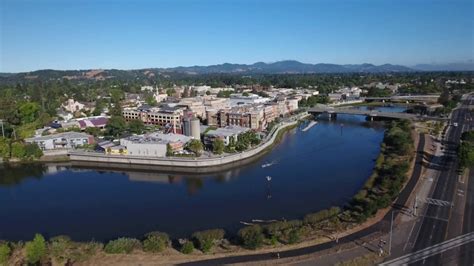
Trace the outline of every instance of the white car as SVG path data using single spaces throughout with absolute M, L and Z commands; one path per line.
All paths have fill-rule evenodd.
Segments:
M 453 126 L 456 127 L 458 126 L 458 123 L 453 123 Z

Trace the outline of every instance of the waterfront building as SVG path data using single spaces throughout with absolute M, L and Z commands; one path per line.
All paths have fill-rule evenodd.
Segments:
M 111 155 L 127 155 L 128 153 L 127 147 L 126 147 L 122 145 L 117 145 L 115 146 L 111 146 L 105 149 L 105 153 Z
M 138 156 L 161 157 L 165 157 L 167 152 L 167 146 L 169 145 L 173 152 L 183 150 L 187 142 L 188 142 L 193 138 L 179 134 L 166 134 L 158 132 L 148 134 L 128 137 L 129 138 L 120 139 L 120 144 L 126 148 L 128 154 Z
M 30 143 L 35 143 L 43 150 L 66 149 L 72 149 L 84 145 L 89 144 L 93 144 L 94 140 L 93 136 L 84 133 L 76 132 L 65 132 L 61 133 L 55 134 L 30 138 L 25 139 L 25 142 Z
M 151 125 L 157 125 L 164 128 L 169 132 L 183 134 L 182 125 L 183 108 L 166 106 L 158 107 L 154 107 L 142 106 L 139 108 L 127 108 L 122 111 L 122 115 L 126 121 L 137 120 L 142 120 L 144 124 Z
M 232 138 L 236 143 L 239 135 L 250 130 L 249 128 L 246 128 L 238 126 L 228 126 L 224 128 L 218 128 L 214 130 L 211 130 L 206 133 L 204 137 L 204 144 L 209 146 L 210 145 L 217 139 L 219 139 L 223 140 L 225 146 L 229 145 L 230 144 Z

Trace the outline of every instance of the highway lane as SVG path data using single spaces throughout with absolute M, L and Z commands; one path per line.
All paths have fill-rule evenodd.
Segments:
M 452 126 L 445 137 L 445 148 L 446 154 L 443 159 L 445 166 L 441 172 L 438 179 L 433 193 L 431 198 L 446 201 L 453 202 L 456 190 L 458 179 L 457 169 L 458 161 L 457 156 L 449 156 L 454 153 L 459 142 L 464 126 L 464 119 L 468 111 L 465 107 L 469 103 L 470 99 L 466 101 L 463 101 L 463 106 L 453 112 L 451 119 L 452 124 L 457 123 L 458 127 Z M 428 209 L 423 219 L 419 234 L 413 251 L 420 250 L 438 243 L 442 242 L 446 239 L 448 224 L 448 220 L 450 217 L 451 208 L 445 206 L 429 205 Z M 442 253 L 431 257 L 419 262 L 414 265 L 437 265 L 441 263 Z
M 474 232 L 474 168 L 470 173 L 468 181 L 468 187 L 465 193 L 466 197 L 466 203 L 463 224 L 463 233 Z M 474 262 L 474 243 L 470 243 L 461 247 L 459 259 L 459 265 L 472 265 Z

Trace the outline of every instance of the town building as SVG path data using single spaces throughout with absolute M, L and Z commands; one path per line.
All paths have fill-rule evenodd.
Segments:
M 238 126 L 228 126 L 224 128 L 218 128 L 214 130 L 210 130 L 205 134 L 204 139 L 204 144 L 209 146 L 210 145 L 217 139 L 219 139 L 223 140 L 225 146 L 229 145 L 231 141 L 237 142 L 238 140 L 238 136 L 241 134 L 246 132 L 250 130 L 249 128 L 246 128 Z
M 230 105 L 233 106 L 257 104 L 261 104 L 270 101 L 270 98 L 265 98 L 258 95 L 249 93 L 250 94 L 246 95 L 239 93 L 235 93 L 237 94 L 231 94 L 230 97 Z
M 158 132 L 148 134 L 128 137 L 129 138 L 120 139 L 120 145 L 126 148 L 127 154 L 137 156 L 160 157 L 166 157 L 168 144 L 173 152 L 183 150 L 187 142 L 188 142 L 193 138 L 178 134 L 166 134 Z
M 156 107 L 142 106 L 138 108 L 127 108 L 122 111 L 122 115 L 126 121 L 136 120 L 140 120 L 144 122 L 144 124 L 151 125 L 157 125 L 164 128 L 169 132 L 181 134 L 183 133 L 182 124 L 183 108 L 173 107 L 167 106 L 165 105 L 160 107 Z
M 79 102 L 74 100 L 75 99 L 69 99 L 64 103 L 63 103 L 62 107 L 67 111 L 71 113 L 73 113 L 81 110 L 84 109 L 85 105 Z
M 93 144 L 94 140 L 93 136 L 84 133 L 76 132 L 65 132 L 61 133 L 25 139 L 25 142 L 30 143 L 35 143 L 43 150 L 66 149 L 72 149 L 84 145 L 89 144 Z

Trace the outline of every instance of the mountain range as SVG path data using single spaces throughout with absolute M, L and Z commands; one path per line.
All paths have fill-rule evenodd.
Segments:
M 394 73 L 424 71 L 474 71 L 474 62 L 471 60 L 461 63 L 445 64 L 421 64 L 411 67 L 389 64 L 377 65 L 365 63 L 363 64 L 333 64 L 321 63 L 315 64 L 303 63 L 293 60 L 287 60 L 269 63 L 259 62 L 252 64 L 235 64 L 227 63 L 215 65 L 203 66 L 196 66 L 165 68 L 152 68 L 132 70 L 103 69 L 95 70 L 39 70 L 30 72 L 16 73 L 0 73 L 0 82 L 15 82 L 23 80 L 43 80 L 62 79 L 62 78 L 74 80 L 101 80 L 115 78 L 121 79 L 148 78 L 159 75 L 163 75 L 182 74 L 187 75 L 216 74 L 220 73 L 249 75 L 250 74 L 292 74 L 315 73 Z

